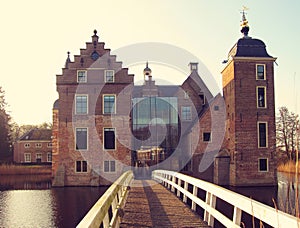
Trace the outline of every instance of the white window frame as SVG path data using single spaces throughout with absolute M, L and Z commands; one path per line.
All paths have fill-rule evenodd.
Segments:
M 42 148 L 42 143 L 36 143 L 35 146 L 37 148 Z
M 47 143 L 47 147 L 50 148 L 52 148 L 52 142 L 48 142 L 50 143 Z
M 80 83 L 86 83 L 87 81 L 87 70 L 77 70 L 77 82 Z M 85 72 L 85 80 L 79 80 L 79 72 Z
M 181 106 L 181 119 L 184 121 L 191 121 L 192 119 L 192 111 L 191 106 Z M 183 115 L 183 109 L 186 109 L 184 108 L 189 108 L 189 116 L 187 116 Z M 183 118 L 185 117 L 190 117 L 188 118 Z
M 88 138 L 89 134 L 89 131 L 87 127 L 76 127 L 75 130 L 75 146 L 74 144 L 75 151 L 87 151 L 89 147 L 89 136 Z M 87 148 L 85 149 L 76 149 L 77 141 L 77 129 L 86 129 L 87 134 L 86 138 L 87 136 L 86 141 L 87 139 Z
M 30 143 L 25 143 L 24 146 L 24 148 L 30 148 Z
M 267 97 L 266 92 L 267 94 L 266 89 L 267 89 L 266 86 L 257 86 L 256 89 L 256 94 L 257 108 L 260 109 L 266 109 L 267 107 Z M 259 105 L 259 101 L 258 92 L 259 88 L 263 88 L 264 90 L 264 99 L 265 105 L 264 107 L 260 107 Z
M 24 153 L 24 162 L 29 162 L 27 163 L 31 162 L 31 153 Z M 28 155 L 29 159 L 30 160 L 26 159 Z
M 257 143 L 258 148 L 268 148 L 268 122 L 264 121 L 258 121 L 257 124 L 257 139 L 258 145 Z M 266 124 L 266 145 L 265 147 L 261 147 L 260 144 L 260 135 L 259 128 L 259 124 L 260 124 L 262 123 Z
M 116 173 L 117 172 L 116 161 L 114 160 L 107 160 L 103 161 L 103 172 L 106 173 Z M 115 166 L 115 170 L 113 171 L 111 171 L 111 162 L 114 162 L 115 163 L 114 168 Z M 110 169 L 107 171 L 105 171 L 105 162 L 108 162 L 109 166 L 108 168 Z
M 47 154 L 47 162 L 52 162 L 52 154 L 53 153 L 49 152 Z M 50 159 L 49 160 L 49 158 L 50 158 Z
M 258 159 L 258 170 L 259 172 L 263 172 L 264 173 L 269 172 L 269 159 L 267 158 L 262 157 Z M 260 167 L 260 160 L 266 160 L 267 164 L 267 170 L 261 170 Z
M 89 99 L 88 94 L 75 94 L 75 114 L 78 115 L 87 115 L 88 113 L 89 107 L 88 103 L 89 105 Z M 77 97 L 86 97 L 86 113 L 80 112 L 78 112 L 77 107 Z
M 256 72 L 256 80 L 266 80 L 266 65 L 264 64 L 256 64 L 256 70 L 255 68 Z M 263 74 L 264 72 L 263 79 L 260 79 L 258 76 L 258 66 L 263 66 L 264 70 L 264 71 Z
M 36 153 L 36 160 L 40 158 L 42 163 L 42 153 Z
M 116 135 L 116 128 L 112 127 L 103 127 L 103 150 L 108 151 L 113 151 L 117 150 L 117 146 Z M 115 148 L 113 149 L 106 149 L 105 146 L 105 129 L 113 129 L 114 131 L 115 139 L 114 144 Z
M 116 105 L 117 101 L 116 98 L 116 94 L 103 94 L 102 99 L 102 113 L 105 115 L 116 114 Z M 107 113 L 105 113 L 105 109 L 104 108 L 105 104 L 104 100 L 105 96 L 114 96 L 114 107 L 113 112 Z
M 104 73 L 104 79 L 106 83 L 114 83 L 115 81 L 115 71 L 113 70 L 105 70 Z M 113 80 L 112 81 L 108 81 L 107 78 L 107 74 L 108 72 L 112 72 L 113 73 L 112 78 Z
M 75 163 L 74 167 L 75 169 L 75 173 L 79 173 L 77 174 L 84 173 L 88 173 L 89 169 L 88 162 L 85 160 L 76 160 Z M 81 170 L 82 171 L 77 171 L 77 162 L 80 162 Z M 83 162 L 86 162 L 87 167 L 86 171 L 83 171 Z

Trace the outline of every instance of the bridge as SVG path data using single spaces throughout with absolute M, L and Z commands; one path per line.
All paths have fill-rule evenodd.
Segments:
M 100 199 L 96 203 L 77 226 L 78 228 L 95 227 L 213 227 L 217 224 L 226 227 L 246 227 L 242 220 L 242 214 L 245 213 L 258 220 L 262 224 L 267 224 L 272 227 L 300 227 L 300 220 L 295 217 L 276 209 L 221 187 L 177 172 L 162 170 L 152 171 L 152 180 L 136 180 L 132 171 L 125 172 L 119 179 L 115 181 Z M 218 200 L 224 201 L 227 205 L 229 213 L 221 212 L 216 205 Z

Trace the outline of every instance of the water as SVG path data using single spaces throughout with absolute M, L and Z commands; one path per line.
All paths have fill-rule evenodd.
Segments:
M 75 187 L 51 188 L 51 176 L 0 176 L 0 227 L 20 227 L 24 228 L 39 227 L 43 228 L 56 227 L 75 227 L 94 204 L 105 191 L 108 187 Z M 232 188 L 230 189 L 264 203 L 272 207 L 279 207 L 277 208 L 295 215 L 295 192 L 297 188 L 294 175 L 289 175 L 278 172 L 278 187 L 252 187 Z M 252 227 L 251 216 L 243 215 L 242 219 L 247 227 Z M 228 207 L 221 204 L 220 207 Z
M 108 187 L 75 187 L 51 188 L 51 183 L 49 177 L 45 176 L 29 177 L 12 176 L 6 177 L 0 176 L 0 227 L 14 227 L 12 228 L 19 227 L 25 228 L 38 227 L 44 228 L 55 227 L 75 227 L 94 204 L 105 191 Z M 20 189 L 23 185 L 23 190 Z

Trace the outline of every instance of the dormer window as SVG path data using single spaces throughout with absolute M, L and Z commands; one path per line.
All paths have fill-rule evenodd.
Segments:
M 256 67 L 256 79 L 259 80 L 265 80 L 265 64 L 257 64 Z
M 78 70 L 77 73 L 77 81 L 78 83 L 82 83 L 87 82 L 87 71 L 85 70 Z
M 24 146 L 26 148 L 30 148 L 30 144 L 29 143 L 25 143 Z
M 113 83 L 114 81 L 114 70 L 106 70 L 105 73 L 105 82 L 109 83 Z
M 42 144 L 40 143 L 36 143 L 35 146 L 37 148 L 41 148 L 42 146 Z

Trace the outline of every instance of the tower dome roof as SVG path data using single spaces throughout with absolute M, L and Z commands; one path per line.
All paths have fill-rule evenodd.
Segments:
M 267 52 L 265 43 L 262 41 L 258 39 L 246 38 L 242 38 L 238 40 L 238 41 L 229 52 L 229 56 L 236 57 L 269 57 L 273 58 Z

